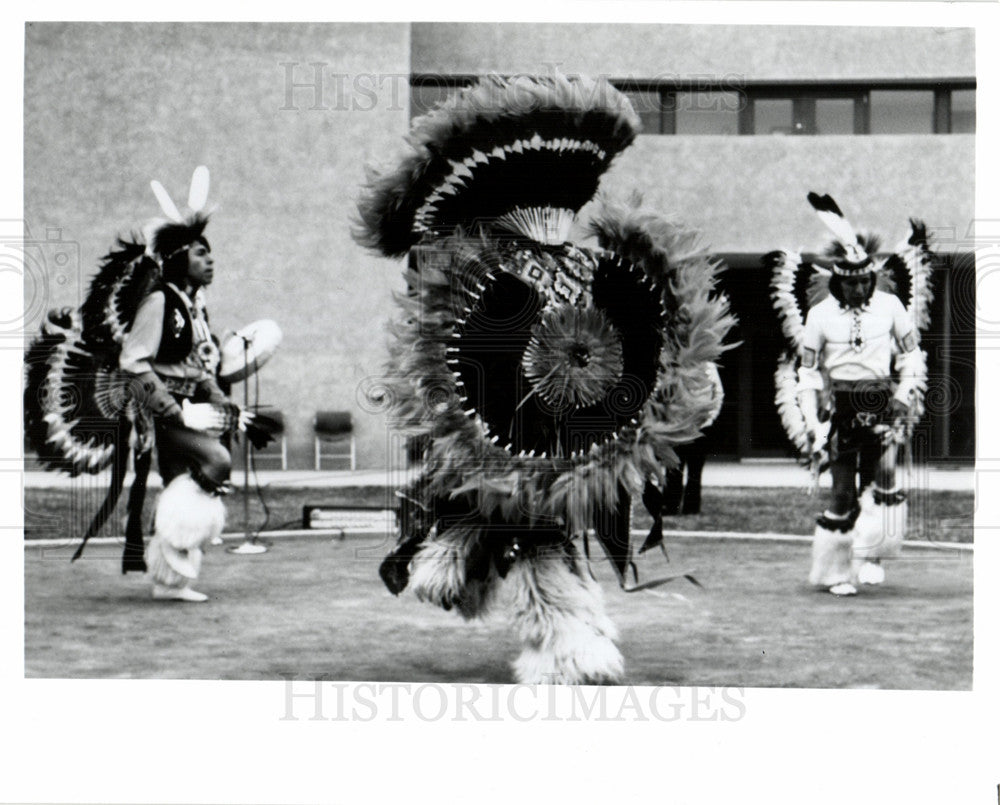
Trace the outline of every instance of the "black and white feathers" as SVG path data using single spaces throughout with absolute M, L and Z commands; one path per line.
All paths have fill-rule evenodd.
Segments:
M 111 462 L 116 449 L 128 447 L 119 444 L 123 417 L 131 415 L 130 402 L 136 392 L 117 369 L 121 345 L 141 300 L 159 275 L 159 266 L 146 255 L 144 243 L 120 240 L 117 248 L 104 257 L 80 309 L 50 311 L 38 336 L 26 353 L 26 382 L 24 396 L 25 431 L 30 445 L 47 468 L 76 474 L 102 472 Z
M 448 236 L 458 231 L 472 235 L 483 225 L 520 234 L 542 243 L 565 243 L 575 213 L 595 194 L 599 179 L 614 157 L 634 140 L 640 124 L 627 99 L 604 80 L 556 75 L 543 77 L 486 77 L 414 122 L 406 153 L 390 169 L 371 171 L 360 203 L 356 240 L 389 256 L 402 255 L 425 235 Z
M 421 479 L 404 492 L 401 541 L 381 570 L 393 593 L 406 588 L 412 559 L 418 595 L 473 617 L 486 605 L 486 590 L 516 562 L 593 531 L 611 559 L 622 584 L 630 564 L 628 503 L 675 458 L 671 445 L 695 438 L 705 417 L 682 379 L 704 375 L 704 362 L 717 359 L 733 319 L 714 291 L 718 269 L 684 230 L 635 205 L 604 202 L 592 225 L 600 248 L 569 243 L 568 224 L 592 197 L 610 160 L 634 139 L 638 122 L 626 98 L 602 81 L 558 78 L 484 79 L 414 125 L 410 150 L 393 169 L 373 176 L 360 204 L 359 242 L 392 257 L 413 248 L 413 256 L 384 388 L 378 391 L 393 422 L 403 431 L 424 435 L 425 446 Z M 444 545 L 449 560 L 429 560 Z
M 835 235 L 837 248 L 839 247 L 841 261 L 851 266 L 859 269 L 868 263 L 871 253 L 861 241 L 837 204 L 831 196 L 827 195 L 820 196 L 814 192 L 809 192 L 807 198 L 823 224 Z

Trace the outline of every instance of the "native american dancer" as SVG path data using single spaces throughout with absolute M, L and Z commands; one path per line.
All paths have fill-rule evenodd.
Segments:
M 823 255 L 830 268 L 821 267 L 792 252 L 774 252 L 763 258 L 772 271 L 772 296 L 789 346 L 775 373 L 777 407 L 789 437 L 817 474 L 828 465 L 832 478 L 831 506 L 817 519 L 810 582 L 837 595 L 856 595 L 858 584 L 880 584 L 886 577 L 880 559 L 898 556 L 904 536 L 907 513 L 905 495 L 896 482 L 897 453 L 910 439 L 913 425 L 923 413 L 926 384 L 926 357 L 918 342 L 929 321 L 931 254 L 924 223 L 911 218 L 911 235 L 889 257 L 877 257 L 878 239 L 856 233 L 832 198 L 810 193 L 807 199 L 837 239 Z
M 697 439 L 709 405 L 689 392 L 720 353 L 732 320 L 727 300 L 714 294 L 719 267 L 698 248 L 695 235 L 632 203 L 599 202 L 589 225 L 598 247 L 577 246 L 569 239 L 580 208 L 594 197 L 600 176 L 636 136 L 638 120 L 627 99 L 605 82 L 555 76 L 546 78 L 485 78 L 414 123 L 406 153 L 388 170 L 372 173 L 360 210 L 359 241 L 389 257 L 412 256 L 385 388 L 392 424 L 423 439 L 422 473 L 401 495 L 401 535 L 379 569 L 384 582 L 397 595 L 409 585 L 417 597 L 472 618 L 484 614 L 503 587 L 525 648 L 514 666 L 518 680 L 529 683 L 605 683 L 621 679 L 624 666 L 599 588 L 577 546 L 593 530 L 625 588 L 635 571 L 629 533 L 631 495 L 642 493 L 656 521 L 641 550 L 661 544 L 660 511 L 664 462 L 677 463 L 670 445 Z
M 111 487 L 73 559 L 80 557 L 88 538 L 98 533 L 114 509 L 124 484 L 130 448 L 134 454 L 135 478 L 130 492 L 122 573 L 150 571 L 154 598 L 199 602 L 207 597 L 189 587 L 199 574 L 203 546 L 221 533 L 226 513 L 220 496 L 229 490 L 230 457 L 219 436 L 242 429 L 259 445 L 270 437 L 270 425 L 231 403 L 214 379 L 220 354 L 208 326 L 202 289 L 212 281 L 215 266 L 205 234 L 209 171 L 201 166 L 193 175 L 187 215 L 182 215 L 159 181 L 151 183 L 167 219 L 150 223 L 144 236 L 118 241 L 118 248 L 105 257 L 80 309 L 52 310 L 26 357 L 25 423 L 27 436 L 47 469 L 67 471 L 72 476 L 111 469 Z M 156 506 L 154 537 L 144 547 L 142 511 L 154 443 L 164 487 Z

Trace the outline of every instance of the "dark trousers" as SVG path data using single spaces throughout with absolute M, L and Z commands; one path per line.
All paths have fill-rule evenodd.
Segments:
M 165 486 L 182 473 L 191 472 L 200 485 L 212 489 L 223 486 L 229 479 L 231 466 L 230 454 L 222 445 L 218 438 L 201 431 L 192 430 L 176 423 L 156 420 L 156 443 L 160 473 Z
M 704 436 L 692 442 L 674 447 L 680 461 L 679 467 L 666 470 L 666 483 L 664 493 L 663 511 L 664 515 L 689 514 L 696 514 L 700 513 L 701 497 L 701 481 L 707 450 L 707 441 Z M 686 468 L 688 481 L 684 482 L 684 472 Z

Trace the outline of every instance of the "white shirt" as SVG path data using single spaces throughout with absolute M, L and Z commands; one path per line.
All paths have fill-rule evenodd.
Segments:
M 876 290 L 867 304 L 859 308 L 844 307 L 831 295 L 812 307 L 807 315 L 802 341 L 802 365 L 799 370 L 799 388 L 822 390 L 824 373 L 833 381 L 889 380 L 895 351 L 910 352 L 916 348 L 915 328 L 913 322 L 896 295 Z M 910 389 L 909 382 L 901 382 L 899 398 L 904 400 Z

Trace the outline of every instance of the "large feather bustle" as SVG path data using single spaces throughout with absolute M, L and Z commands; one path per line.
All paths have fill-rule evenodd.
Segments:
M 369 170 L 367 186 L 358 205 L 359 218 L 354 234 L 359 242 L 388 256 L 401 256 L 428 231 L 448 235 L 457 227 L 469 231 L 483 222 L 494 221 L 518 209 L 579 210 L 596 191 L 598 179 L 616 155 L 634 140 L 640 123 L 627 98 L 605 81 L 555 75 L 546 77 L 485 77 L 426 115 L 415 120 L 406 151 L 389 170 Z
M 801 255 L 793 252 L 776 251 L 765 255 L 762 262 L 771 272 L 771 298 L 779 319 L 782 332 L 788 344 L 786 351 L 780 358 L 774 374 L 775 390 L 775 402 L 783 428 L 803 461 L 811 459 L 812 445 L 799 401 L 797 368 L 808 309 L 818 300 L 820 284 L 827 293 L 829 273 L 802 259 Z
M 804 329 L 805 311 L 796 290 L 796 275 L 801 263 L 801 257 L 795 253 L 776 251 L 764 256 L 763 264 L 771 269 L 771 297 L 779 316 L 779 320 L 784 336 L 799 350 Z
M 776 251 L 763 256 L 762 263 L 771 273 L 771 298 L 778 315 L 783 334 L 797 352 L 801 346 L 801 341 L 804 331 L 806 315 L 810 308 L 829 294 L 829 271 L 804 260 L 799 253 Z
M 596 236 L 601 247 L 622 255 L 642 269 L 656 286 L 662 289 L 664 307 L 670 312 L 661 359 L 660 384 L 650 400 L 640 430 L 640 443 L 654 445 L 661 439 L 672 446 L 697 439 L 713 404 L 702 392 L 705 382 L 704 363 L 715 363 L 726 350 L 737 345 L 724 341 L 737 320 L 730 312 L 728 297 L 718 292 L 718 278 L 724 265 L 710 257 L 698 233 L 643 206 L 641 198 L 634 196 L 624 202 L 600 197 L 600 206 L 589 223 L 589 231 Z M 657 454 L 663 460 L 672 461 L 675 455 L 671 451 Z
M 909 298 L 903 300 L 909 314 L 912 318 L 919 333 L 925 332 L 930 322 L 930 307 L 934 297 L 931 280 L 934 263 L 934 255 L 925 225 L 919 219 L 910 219 L 911 231 L 909 237 L 899 243 L 894 251 L 908 274 L 910 285 Z
M 775 385 L 775 401 L 782 424 L 791 441 L 800 454 L 806 457 L 811 451 L 812 445 L 808 435 L 805 421 L 798 400 L 798 381 L 795 356 L 785 354 L 779 361 L 774 375 Z
M 146 253 L 146 246 L 136 238 L 130 240 L 119 239 L 116 248 L 103 257 L 97 272 L 91 281 L 87 295 L 81 307 L 82 325 L 88 344 L 93 351 L 113 350 L 120 346 L 126 332 L 130 328 L 139 304 L 160 276 L 160 267 Z
M 398 298 L 404 314 L 396 324 L 389 376 L 379 397 L 386 402 L 391 423 L 406 431 L 427 433 L 430 439 L 419 484 L 406 492 L 423 510 L 447 514 L 427 534 L 427 541 L 412 559 L 414 591 L 429 601 L 458 609 L 466 618 L 480 615 L 490 599 L 497 575 L 518 557 L 532 562 L 537 551 L 556 550 L 568 539 L 585 533 L 619 504 L 622 489 L 638 494 L 646 480 L 662 474 L 664 456 L 671 455 L 671 435 L 661 422 L 647 427 L 645 416 L 633 427 L 624 427 L 610 439 L 568 456 L 514 454 L 498 444 L 474 410 L 468 408 L 461 389 L 447 363 L 459 318 L 485 278 L 503 270 L 493 242 L 455 238 L 439 245 L 456 257 L 438 268 L 428 261 L 407 275 L 414 293 Z
M 393 425 L 409 432 L 425 432 L 433 438 L 426 459 L 424 498 L 431 499 L 470 495 L 470 508 L 488 521 L 532 527 L 533 521 L 565 524 L 568 533 L 578 534 L 590 527 L 596 510 L 616 505 L 620 478 L 625 477 L 631 490 L 641 490 L 641 479 L 659 470 L 654 452 L 638 441 L 636 429 L 628 429 L 618 437 L 570 457 L 515 455 L 488 438 L 485 423 L 465 407 L 461 391 L 447 363 L 457 320 L 463 310 L 462 296 L 476 292 L 476 279 L 495 269 L 497 257 L 485 242 L 453 240 L 450 245 L 458 253 L 476 253 L 475 259 L 460 260 L 460 270 L 437 270 L 424 265 L 420 272 L 408 271 L 409 282 L 419 293 L 397 297 L 404 313 L 394 326 L 395 336 L 384 393 Z M 668 445 L 665 439 L 657 452 L 664 452 Z M 664 437 L 656 433 L 645 441 Z
M 136 449 L 149 449 L 152 434 L 144 422 L 132 430 L 128 441 L 122 437 L 121 417 L 135 418 L 134 407 L 129 405 L 131 392 L 117 371 L 122 340 L 131 325 L 139 303 L 159 276 L 159 267 L 146 253 L 146 245 L 138 240 L 119 239 L 117 246 L 103 258 L 79 310 L 50 311 L 42 330 L 27 352 L 24 406 L 25 428 L 30 445 L 47 468 L 75 474 L 100 472 L 110 465 L 116 450 L 128 450 L 130 442 Z
M 75 310 L 50 311 L 39 338 L 30 347 L 26 356 L 26 383 L 24 395 L 25 432 L 32 447 L 46 468 L 65 471 L 74 476 L 83 473 L 98 473 L 108 467 L 118 446 L 115 441 L 119 433 L 117 418 L 107 418 L 97 406 L 93 393 L 101 371 L 84 342 L 80 313 Z

